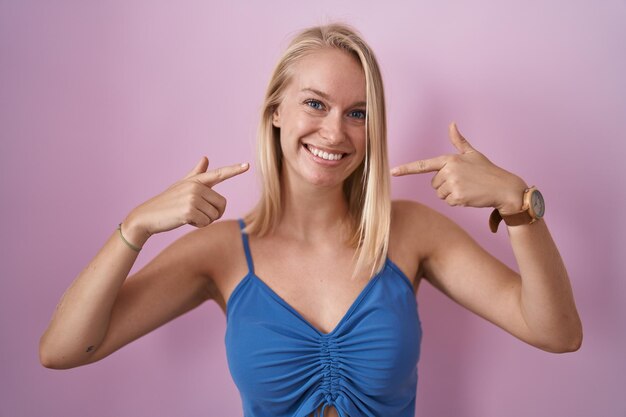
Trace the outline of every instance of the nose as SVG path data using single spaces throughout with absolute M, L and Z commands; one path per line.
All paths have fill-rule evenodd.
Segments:
M 344 126 L 344 122 L 341 114 L 335 113 L 329 113 L 325 118 L 320 133 L 323 138 L 330 144 L 337 144 L 342 142 L 345 138 Z

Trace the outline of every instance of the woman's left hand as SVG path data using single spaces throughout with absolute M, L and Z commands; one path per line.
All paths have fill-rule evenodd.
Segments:
M 390 173 L 394 176 L 432 172 L 438 172 L 432 179 L 431 184 L 436 190 L 438 196 L 452 206 L 489 207 L 497 208 L 503 215 L 521 212 L 523 201 L 523 194 L 528 185 L 520 177 L 497 166 L 481 153 L 471 146 L 467 140 L 461 135 L 454 121 L 449 126 L 449 136 L 458 153 L 443 155 L 428 159 L 416 161 L 393 168 Z

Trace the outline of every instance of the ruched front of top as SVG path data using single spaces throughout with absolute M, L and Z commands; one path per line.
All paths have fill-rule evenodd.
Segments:
M 341 320 L 331 332 L 326 334 L 318 330 L 255 274 L 246 233 L 241 233 L 249 271 L 232 292 L 227 307 L 227 326 L 225 340 L 229 369 L 242 398 L 244 417 L 302 417 L 311 415 L 321 406 L 320 415 L 329 406 L 334 406 L 341 417 L 414 417 L 417 380 L 417 364 L 419 359 L 422 330 L 412 283 L 388 257 L 382 270 L 372 277 Z

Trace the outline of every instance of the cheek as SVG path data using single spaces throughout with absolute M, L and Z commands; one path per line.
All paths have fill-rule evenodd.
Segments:
M 367 145 L 366 142 L 365 132 L 364 129 L 362 129 L 354 134 L 353 138 L 353 146 L 354 146 L 357 153 L 357 154 L 365 156 L 365 150 Z
M 285 121 L 281 130 L 281 141 L 284 141 L 286 145 L 289 142 L 293 142 L 293 146 L 301 139 L 306 136 L 315 132 L 319 129 L 319 122 L 313 118 L 304 116 L 298 117 L 296 114 L 296 117 L 292 117 Z
M 305 135 L 311 133 L 315 131 L 319 128 L 320 124 L 320 120 L 310 116 L 303 114 L 298 117 L 294 118 L 293 128 L 295 133 L 299 135 Z
M 365 159 L 366 145 L 366 141 L 364 135 L 362 137 L 352 138 L 352 145 L 355 151 L 354 157 L 350 164 L 349 169 L 350 173 L 352 173 L 362 164 Z

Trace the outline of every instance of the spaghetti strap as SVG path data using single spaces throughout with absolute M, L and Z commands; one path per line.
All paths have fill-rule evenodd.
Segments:
M 249 272 L 250 274 L 254 274 L 254 268 L 251 253 L 249 246 L 248 235 L 243 229 L 245 228 L 245 224 L 242 218 L 239 218 L 238 221 L 240 226 L 243 244 L 245 254 L 248 266 Z

